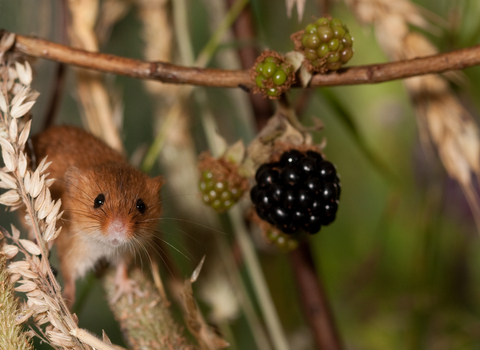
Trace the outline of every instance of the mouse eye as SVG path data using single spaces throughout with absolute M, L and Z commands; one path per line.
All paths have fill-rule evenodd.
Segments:
M 105 202 L 105 196 L 102 194 L 100 194 L 95 198 L 94 203 L 94 208 L 96 209 L 103 205 Z
M 141 213 L 143 214 L 144 213 L 146 209 L 146 205 L 144 203 L 142 199 L 138 199 L 136 205 L 137 210 Z

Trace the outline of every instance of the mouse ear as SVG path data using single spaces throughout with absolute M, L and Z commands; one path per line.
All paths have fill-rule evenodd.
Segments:
M 151 181 L 152 181 L 156 189 L 159 193 L 161 188 L 165 183 L 166 182 L 165 180 L 162 176 L 158 176 L 151 179 Z
M 66 188 L 70 188 L 70 186 L 68 185 L 78 186 L 79 184 L 80 179 L 82 175 L 80 169 L 74 166 L 70 166 L 65 173 L 64 178 L 67 185 Z

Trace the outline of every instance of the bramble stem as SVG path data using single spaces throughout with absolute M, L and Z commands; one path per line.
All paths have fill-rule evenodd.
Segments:
M 160 62 L 150 62 L 95 52 L 90 52 L 58 44 L 45 40 L 16 34 L 16 41 L 14 50 L 30 56 L 43 58 L 94 70 L 137 78 L 156 80 L 166 83 L 218 87 L 235 87 L 252 88 L 254 83 L 251 79 L 247 70 L 228 70 L 178 66 L 170 63 Z M 460 70 L 480 64 L 480 45 L 425 57 L 395 62 L 342 68 L 337 71 L 326 74 L 315 74 L 307 87 L 371 84 L 406 78 L 421 75 L 437 73 L 453 70 Z

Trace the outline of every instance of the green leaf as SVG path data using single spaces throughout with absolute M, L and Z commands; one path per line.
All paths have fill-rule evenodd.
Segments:
M 334 111 L 354 140 L 360 150 L 377 171 L 388 181 L 397 184 L 400 182 L 397 176 L 383 161 L 375 152 L 370 149 L 365 141 L 363 136 L 359 131 L 350 113 L 343 105 L 336 95 L 329 89 L 321 89 L 321 94 L 326 98 L 325 100 L 329 102 L 329 106 Z

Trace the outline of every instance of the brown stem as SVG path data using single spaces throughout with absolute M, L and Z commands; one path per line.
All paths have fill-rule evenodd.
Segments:
M 317 0 L 318 6 L 320 10 L 321 16 L 325 16 L 330 14 L 330 0 Z
M 313 94 L 314 90 L 310 89 L 304 89 L 300 95 L 297 99 L 295 106 L 295 113 L 299 118 L 303 118 L 302 117 L 305 112 L 306 108 L 307 108 Z
M 56 114 L 60 106 L 60 103 L 65 84 L 66 72 L 66 65 L 63 63 L 59 63 L 57 69 L 54 84 L 52 95 L 50 101 L 44 121 L 43 129 L 46 129 L 53 124 Z
M 254 82 L 250 80 L 248 71 L 185 67 L 163 62 L 149 62 L 94 52 L 90 52 L 61 45 L 41 39 L 19 35 L 16 35 L 16 43 L 14 49 L 27 55 L 43 58 L 94 70 L 144 79 L 158 80 L 166 83 L 221 87 L 243 87 L 248 89 L 253 87 Z M 431 56 L 396 62 L 343 68 L 336 72 L 314 75 L 308 87 L 366 84 L 377 83 L 420 75 L 463 69 L 480 64 L 480 45 Z
M 308 242 L 302 242 L 298 249 L 294 250 L 290 255 L 291 264 L 294 270 L 294 274 L 301 299 L 304 311 L 311 329 L 318 349 L 327 350 L 341 350 L 342 346 L 327 299 L 324 288 L 318 276 Z

